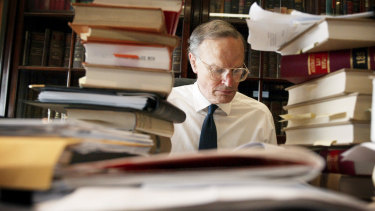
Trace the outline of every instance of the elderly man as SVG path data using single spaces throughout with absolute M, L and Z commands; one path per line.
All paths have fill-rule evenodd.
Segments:
M 185 86 L 175 87 L 169 95 L 168 100 L 186 113 L 187 117 L 184 123 L 174 124 L 175 130 L 174 134 L 171 139 L 172 145 L 171 152 L 192 152 L 205 149 L 232 149 L 250 142 L 262 142 L 270 144 L 277 144 L 272 115 L 268 108 L 263 104 L 238 92 L 237 91 L 239 83 L 247 78 L 248 70 L 244 63 L 244 55 L 245 43 L 241 34 L 230 24 L 224 21 L 219 20 L 215 20 L 203 24 L 197 27 L 193 32 L 189 40 L 189 57 L 192 69 L 197 76 L 197 80 L 194 84 Z

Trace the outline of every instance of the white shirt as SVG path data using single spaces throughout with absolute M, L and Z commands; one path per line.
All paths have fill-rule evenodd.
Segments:
M 272 115 L 268 108 L 263 104 L 238 92 L 231 102 L 226 104 L 216 104 L 220 107 L 214 112 L 214 119 L 217 130 L 217 144 L 218 150 L 223 149 L 233 149 L 241 145 L 251 142 L 263 142 L 273 144 L 277 144 L 274 124 Z M 173 88 L 167 100 L 186 113 L 186 120 L 182 123 L 174 124 L 174 134 L 171 139 L 172 144 L 171 153 L 180 152 L 191 152 L 198 151 L 199 142 L 202 124 L 207 114 L 208 107 L 211 103 L 201 94 L 196 81 L 195 84 L 183 86 Z

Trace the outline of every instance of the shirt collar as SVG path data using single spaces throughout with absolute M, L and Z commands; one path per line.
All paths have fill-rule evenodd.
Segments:
M 195 111 L 197 112 L 201 111 L 206 108 L 211 104 L 203 95 L 200 91 L 197 83 L 196 81 L 193 85 L 193 89 L 194 107 Z M 224 111 L 223 112 L 227 115 L 229 115 L 231 111 L 231 107 L 232 103 L 235 99 L 236 95 L 233 100 L 229 103 L 222 104 L 224 103 L 217 104 L 219 108 L 218 110 Z

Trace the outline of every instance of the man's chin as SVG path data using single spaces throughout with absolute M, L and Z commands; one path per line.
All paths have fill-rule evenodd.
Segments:
M 235 95 L 219 95 L 218 97 L 217 95 L 216 101 L 217 99 L 218 103 L 229 103 L 233 100 L 234 96 Z

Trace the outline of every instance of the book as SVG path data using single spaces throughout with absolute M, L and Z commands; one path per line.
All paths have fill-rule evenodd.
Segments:
M 284 119 L 288 121 L 288 127 L 293 127 L 307 125 L 311 125 L 325 123 L 341 122 L 345 121 L 354 120 L 364 120 L 371 121 L 371 115 L 370 110 L 372 103 L 372 94 L 364 94 L 352 93 L 335 97 L 322 99 L 323 100 L 316 100 L 306 101 L 301 103 L 290 105 L 285 106 L 284 108 L 288 113 L 280 116 Z
M 160 184 L 170 185 L 174 184 L 187 185 L 242 184 L 249 184 L 264 181 L 276 181 L 280 182 L 284 180 L 290 182 L 308 181 L 316 177 L 323 168 L 324 164 L 323 159 L 315 153 L 305 148 L 286 146 L 287 147 L 270 146 L 265 148 L 259 143 L 254 143 L 245 147 L 234 150 L 222 150 L 218 153 L 217 150 L 207 150 L 197 153 L 180 153 L 172 156 L 167 153 L 156 154 L 148 157 L 133 157 L 83 163 L 62 167 L 60 172 L 65 182 L 73 187 L 80 187 L 92 184 L 101 185 L 120 185 L 131 184 L 135 185 Z M 103 180 L 99 180 L 100 177 L 109 179 Z M 86 176 L 90 173 L 90 179 Z
M 60 31 L 52 30 L 51 35 L 51 39 L 49 49 L 48 67 L 49 66 L 55 66 L 59 67 L 63 66 L 64 53 L 65 47 L 65 36 L 64 32 Z
M 163 11 L 159 8 L 142 8 L 138 7 L 116 6 L 96 4 L 94 3 L 88 4 L 78 3 L 74 3 L 73 6 L 75 13 L 74 18 L 72 23 L 75 25 L 93 26 L 102 27 L 108 27 L 122 29 L 128 29 L 140 31 L 156 32 L 163 33 L 167 33 L 165 18 Z
M 288 127 L 284 129 L 286 136 L 286 145 L 304 145 L 308 146 L 315 145 L 335 145 L 352 144 L 356 144 L 364 142 L 370 142 L 370 121 L 359 121 L 350 120 L 352 121 L 329 123 L 325 123 L 313 125 L 307 125 L 292 127 Z
M 353 145 L 344 145 L 339 148 L 334 146 L 322 147 L 315 149 L 311 149 L 324 158 L 326 164 L 322 172 L 329 173 L 336 173 L 350 175 L 364 175 L 371 176 L 372 174 L 375 163 L 375 144 L 372 142 L 364 142 L 364 143 Z
M 309 53 L 297 55 L 282 56 L 280 64 L 280 73 L 281 78 L 288 80 L 294 83 L 301 83 L 305 81 L 310 80 L 341 69 L 343 68 L 362 69 L 375 69 L 375 47 L 366 47 L 362 48 L 348 49 L 336 51 L 330 51 L 313 53 Z
M 364 200 L 370 200 L 371 202 L 373 196 L 375 192 L 375 188 L 371 178 L 371 176 L 357 176 L 341 174 L 329 173 L 323 173 L 309 183 L 317 187 L 326 188 L 335 191 L 350 195 L 357 198 Z
M 70 24 L 69 26 L 73 29 L 73 31 L 77 33 L 83 41 L 88 42 L 98 42 L 121 43 L 143 44 L 160 45 L 164 45 L 169 46 L 173 48 L 179 44 L 179 37 L 167 34 L 157 33 L 153 33 L 138 31 L 119 29 L 103 28 L 92 26 L 86 26 Z
M 65 67 L 69 67 L 70 65 L 70 54 L 72 38 L 72 33 L 65 33 L 65 45 L 64 49 L 63 66 Z
M 119 112 L 121 111 L 103 110 L 81 109 L 67 108 L 67 115 L 68 119 L 76 119 L 90 122 L 94 124 L 98 124 L 121 130 L 134 131 L 139 131 L 147 133 L 152 134 L 158 135 L 166 137 L 171 137 L 174 131 L 173 122 L 159 119 L 145 113 L 139 112 L 125 112 L 127 111 Z
M 288 100 L 288 105 L 297 104 L 299 103 L 316 99 L 321 99 L 334 96 L 356 92 L 363 94 L 372 94 L 372 81 L 368 78 L 373 74 L 373 70 L 351 69 L 345 68 L 312 80 L 302 83 L 285 88 L 289 95 Z
M 324 99 L 345 94 L 356 92 L 360 94 L 372 94 L 372 83 L 369 77 L 374 74 L 372 70 L 350 69 L 342 69 L 337 71 L 315 79 L 299 84 L 295 85 L 285 88 L 289 95 L 288 98 L 288 104 L 286 105 L 291 105 L 313 100 Z
M 282 55 L 289 55 L 303 53 L 307 53 L 346 49 L 366 47 L 375 45 L 375 20 L 371 19 L 357 18 L 348 19 L 332 18 L 327 17 L 319 21 L 318 21 L 288 42 L 282 45 L 277 51 Z
M 30 32 L 31 34 L 30 30 L 25 30 L 24 41 L 23 49 L 22 58 L 21 64 L 25 66 L 28 65 L 29 59 L 30 43 Z
M 27 102 L 30 104 L 45 107 L 50 107 L 62 113 L 66 113 L 65 109 L 68 107 L 95 109 L 130 110 L 147 112 L 155 117 L 176 123 L 180 123 L 184 121 L 186 117 L 184 112 L 157 95 L 149 93 L 139 93 L 120 90 L 106 90 L 100 89 L 71 87 L 49 86 L 33 86 L 33 88 L 39 92 L 37 102 Z
M 95 64 L 132 67 L 147 68 L 171 70 L 172 60 L 172 55 L 171 48 L 164 46 L 139 45 L 106 43 L 86 42 L 84 45 L 86 52 L 86 62 L 90 64 Z
M 42 66 L 47 66 L 48 64 L 48 57 L 50 53 L 51 36 L 51 30 L 50 28 L 46 28 L 45 31 L 45 35 L 43 36 L 45 36 L 44 40 L 42 56 Z
M 31 31 L 30 36 L 30 49 L 28 59 L 28 65 L 33 66 L 41 66 L 42 64 L 42 59 L 44 43 L 45 36 L 44 32 L 41 32 Z
M 179 19 L 180 14 L 182 11 L 183 4 L 183 0 L 156 0 L 158 1 L 150 0 L 125 0 L 127 1 L 119 0 L 94 0 L 94 3 L 98 4 L 109 5 L 123 6 L 134 7 L 158 8 L 162 9 L 163 13 L 164 13 L 167 32 L 168 34 L 173 35 L 177 32 L 176 31 Z
M 86 75 L 78 80 L 81 87 L 94 88 L 117 89 L 146 92 L 151 92 L 160 94 L 162 96 L 167 96 L 172 89 L 174 81 L 174 77 L 173 73 L 168 71 L 156 69 L 137 68 L 131 67 L 112 66 L 106 65 L 100 65 L 94 64 L 84 63 L 84 67 L 86 71 Z
M 85 60 L 85 49 L 81 41 L 80 37 L 76 34 L 75 39 L 74 45 L 73 60 L 73 68 L 81 68 L 83 67 L 82 64 Z

